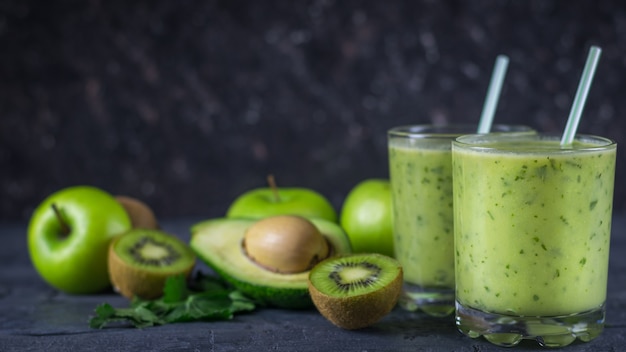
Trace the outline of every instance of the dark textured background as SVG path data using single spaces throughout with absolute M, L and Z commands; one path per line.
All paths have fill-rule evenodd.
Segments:
M 311 187 L 327 195 L 338 209 L 350 188 L 366 177 L 387 177 L 386 130 L 394 125 L 436 122 L 477 122 L 496 55 L 507 54 L 511 60 L 496 118 L 501 123 L 524 123 L 544 132 L 562 132 L 590 45 L 599 45 L 604 49 L 579 131 L 609 137 L 623 144 L 626 127 L 625 77 L 626 13 L 622 0 L 574 1 L 541 0 L 531 1 L 447 1 L 431 0 L 409 1 L 217 1 L 4 1 L 0 1 L 0 220 L 25 220 L 45 195 L 68 185 L 89 184 L 141 198 L 152 205 L 160 217 L 220 215 L 235 196 L 250 188 L 264 185 L 266 174 L 275 173 L 279 185 Z M 622 183 L 626 154 L 618 152 L 615 208 L 625 208 L 626 190 Z

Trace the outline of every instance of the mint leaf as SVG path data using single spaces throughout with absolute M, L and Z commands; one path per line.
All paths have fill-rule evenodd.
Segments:
M 96 312 L 96 316 L 89 320 L 89 324 L 91 328 L 100 328 L 106 324 L 111 318 L 115 316 L 115 310 L 109 303 L 104 303 L 96 307 L 95 312 Z
M 233 312 L 250 311 L 254 310 L 256 307 L 256 303 L 252 300 L 245 296 L 242 292 L 238 291 L 231 291 L 229 294 L 229 298 L 231 299 Z
M 89 324 L 91 328 L 102 328 L 108 324 L 119 322 L 127 322 L 138 328 L 181 322 L 219 320 L 225 320 L 232 319 L 235 313 L 255 310 L 256 306 L 255 302 L 248 298 L 243 294 L 235 289 L 228 287 L 218 279 L 201 276 L 197 276 L 194 282 L 187 283 L 186 278 L 181 275 L 168 278 L 164 286 L 164 294 L 161 298 L 154 300 L 142 300 L 137 298 L 133 299 L 129 308 L 114 308 L 109 303 L 104 303 L 96 307 L 94 316 L 90 319 Z
M 142 306 L 138 306 L 133 308 L 113 308 L 109 303 L 105 303 L 98 306 L 95 311 L 96 312 L 96 316 L 89 320 L 89 324 L 91 328 L 101 328 L 110 323 L 127 321 L 139 328 L 144 327 L 162 324 L 162 320 L 150 310 Z
M 186 299 L 189 294 L 186 281 L 186 277 L 182 275 L 175 275 L 177 276 L 168 277 L 166 280 L 163 291 L 165 292 L 162 298 L 164 302 L 180 302 Z
M 211 290 L 189 295 L 183 304 L 176 305 L 164 318 L 169 323 L 189 321 L 226 320 L 232 319 L 235 313 L 253 310 L 256 306 L 254 302 L 244 296 L 238 291 L 216 287 Z

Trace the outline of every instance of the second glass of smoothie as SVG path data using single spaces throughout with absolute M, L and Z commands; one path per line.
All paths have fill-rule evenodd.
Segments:
M 388 131 L 389 168 L 392 193 L 395 256 L 403 266 L 404 278 L 404 289 L 398 305 L 406 310 L 415 311 L 419 309 L 432 316 L 446 316 L 454 312 L 454 289 L 455 285 L 454 262 L 454 243 L 451 142 L 459 136 L 476 132 L 476 125 L 416 125 L 395 127 Z M 494 125 L 491 130 L 495 133 L 534 133 L 529 127 L 523 126 Z
M 531 136 L 502 136 L 484 135 L 462 136 L 453 143 L 454 204 L 456 273 L 456 324 L 460 331 L 471 337 L 483 336 L 492 343 L 503 346 L 514 346 L 524 339 L 536 340 L 541 346 L 562 347 L 578 339 L 588 341 L 598 336 L 603 329 L 607 283 L 616 151 L 616 143 L 602 137 L 578 135 L 572 145 L 560 146 L 560 136 L 538 134 Z

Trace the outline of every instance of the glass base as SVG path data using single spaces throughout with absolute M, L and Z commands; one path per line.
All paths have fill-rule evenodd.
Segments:
M 403 291 L 399 299 L 399 306 L 404 309 L 412 312 L 420 310 L 429 315 L 435 317 L 443 317 L 451 315 L 455 311 L 454 300 L 454 289 L 440 289 L 426 288 L 404 282 Z
M 481 336 L 495 345 L 507 347 L 515 346 L 524 339 L 537 341 L 538 344 L 544 347 L 561 347 L 569 345 L 577 339 L 584 342 L 588 342 L 600 335 L 604 328 L 605 312 L 604 305 L 595 310 L 564 316 L 538 317 L 525 317 L 488 313 L 464 306 L 456 301 L 456 326 L 464 334 L 472 338 L 477 338 Z

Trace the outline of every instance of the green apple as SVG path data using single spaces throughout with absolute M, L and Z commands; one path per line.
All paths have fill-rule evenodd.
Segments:
M 367 179 L 357 184 L 348 194 L 341 209 L 340 224 L 350 239 L 354 253 L 362 252 L 378 253 L 393 257 L 394 253 L 392 221 L 392 205 L 390 183 L 387 179 Z
M 327 198 L 321 194 L 311 189 L 295 187 L 291 188 L 277 188 L 271 176 L 267 178 L 271 187 L 253 189 L 246 192 L 237 197 L 227 210 L 226 217 L 229 218 L 259 219 L 276 215 L 298 215 L 310 218 L 317 218 L 327 220 L 333 222 L 337 222 L 337 214 L 334 208 Z
M 31 218 L 28 228 L 28 248 L 33 265 L 43 279 L 52 286 L 67 293 L 78 294 L 95 293 L 103 290 L 110 285 L 107 264 L 108 247 L 111 239 L 131 229 L 131 221 L 123 206 L 111 195 L 101 189 L 89 186 L 72 186 L 51 194 L 38 205 Z

